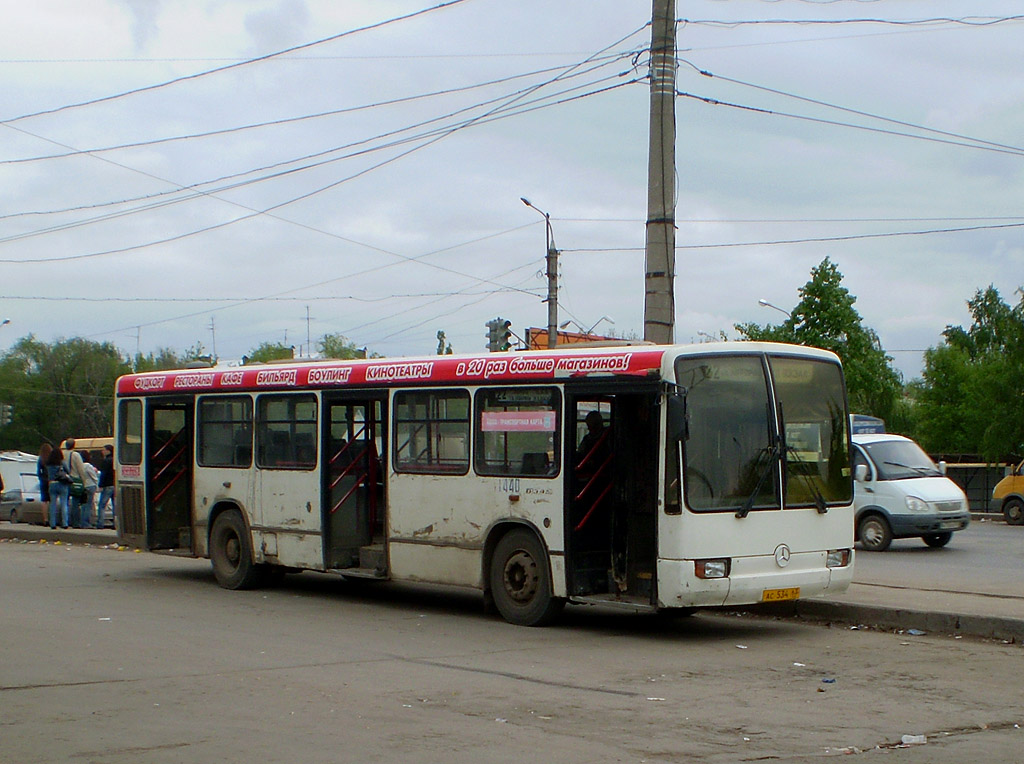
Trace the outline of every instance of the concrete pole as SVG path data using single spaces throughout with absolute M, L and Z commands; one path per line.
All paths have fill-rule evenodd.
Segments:
M 554 245 L 549 216 L 545 213 L 546 233 L 546 265 L 548 288 L 547 302 L 548 312 L 548 349 L 556 347 L 558 340 L 558 316 L 557 311 L 558 305 L 557 260 L 558 252 Z
M 558 252 L 556 248 L 549 214 L 534 205 L 524 197 L 520 197 L 521 201 L 527 206 L 533 209 L 543 216 L 545 220 L 546 254 L 546 272 L 548 287 L 548 292 L 546 301 L 548 305 L 548 325 L 547 330 L 548 348 L 554 348 L 557 344 L 558 339 L 557 312 L 558 295 L 557 274 L 557 262 Z
M 648 217 L 646 225 L 644 339 L 659 344 L 671 344 L 674 340 L 675 217 L 675 82 L 676 78 L 675 43 L 675 0 L 653 0 L 650 78 L 650 107 Z

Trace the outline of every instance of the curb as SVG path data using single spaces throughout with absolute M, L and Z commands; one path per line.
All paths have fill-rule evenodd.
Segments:
M 32 541 L 45 540 L 49 542 L 56 541 L 73 544 L 92 544 L 103 545 L 119 542 L 117 531 L 105 529 L 51 529 L 47 527 L 28 525 L 11 525 L 10 523 L 0 526 L 0 539 L 6 539 Z
M 852 626 L 866 626 L 884 630 L 905 630 L 915 629 L 927 633 L 936 633 L 992 639 L 1018 644 L 1024 644 L 1024 621 L 1012 618 L 926 611 L 902 608 L 842 603 L 820 600 L 799 600 L 795 602 L 753 606 L 744 612 L 776 617 L 795 618 L 843 623 Z

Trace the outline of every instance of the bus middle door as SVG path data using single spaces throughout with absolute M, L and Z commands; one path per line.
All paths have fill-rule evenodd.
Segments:
M 385 572 L 383 544 L 384 510 L 381 453 L 383 447 L 382 400 L 342 400 L 325 400 L 323 487 L 324 564 L 327 569 L 343 569 L 360 568 L 381 574 Z

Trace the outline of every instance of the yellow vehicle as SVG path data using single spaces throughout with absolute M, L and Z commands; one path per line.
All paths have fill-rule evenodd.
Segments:
M 1000 506 L 1008 525 L 1024 525 L 1024 460 L 1006 476 L 993 489 L 993 502 Z

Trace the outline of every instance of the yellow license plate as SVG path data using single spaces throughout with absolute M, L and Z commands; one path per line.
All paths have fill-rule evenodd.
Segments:
M 798 599 L 800 595 L 800 587 L 794 587 L 792 588 L 770 589 L 763 590 L 762 595 L 762 602 L 774 602 L 792 600 Z

